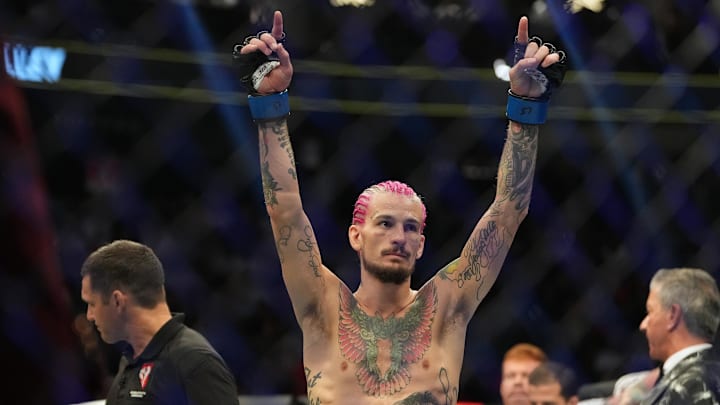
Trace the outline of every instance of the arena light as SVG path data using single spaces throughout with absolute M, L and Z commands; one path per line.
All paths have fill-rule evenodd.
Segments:
M 598 13 L 602 11 L 604 7 L 605 0 L 566 0 L 566 9 L 574 14 L 579 12 L 584 9 L 586 9 Z
M 329 2 L 332 6 L 337 7 L 351 6 L 356 7 L 366 7 L 375 5 L 375 0 L 329 0 Z
M 58 48 L 42 46 L 33 46 L 16 43 L 4 43 L 3 51 L 4 67 L 7 74 L 11 77 L 17 80 L 33 82 L 56 82 L 60 80 L 62 70 L 66 57 L 66 51 L 62 48 Z
M 497 78 L 503 81 L 509 82 L 509 72 L 511 68 L 505 61 L 504 59 L 496 59 L 493 63 L 493 70 Z

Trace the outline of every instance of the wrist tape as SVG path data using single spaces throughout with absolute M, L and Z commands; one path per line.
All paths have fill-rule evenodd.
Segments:
M 545 123 L 547 115 L 548 101 L 547 99 L 538 99 L 516 95 L 512 91 L 508 91 L 508 99 L 506 111 L 507 118 L 513 121 L 524 124 L 537 125 Z
M 248 95 L 248 102 L 252 118 L 256 121 L 270 121 L 286 117 L 290 114 L 288 90 L 287 89 L 279 93 L 275 93 L 267 95 Z

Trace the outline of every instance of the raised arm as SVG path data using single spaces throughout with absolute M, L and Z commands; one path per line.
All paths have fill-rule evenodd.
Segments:
M 447 309 L 468 321 L 471 317 L 496 280 L 520 224 L 527 215 L 531 194 L 536 163 L 539 124 L 544 122 L 547 103 L 551 90 L 559 85 L 564 74 L 565 55 L 562 51 L 557 52 L 552 44 L 544 44 L 535 36 L 531 41 L 528 36 L 528 20 L 524 16 L 519 20 L 516 42 L 516 57 L 510 73 L 510 88 L 507 114 L 510 120 L 506 139 L 499 164 L 495 200 L 477 223 L 458 258 L 439 271 L 438 277 L 451 283 L 440 283 L 444 289 L 449 290 L 452 302 Z
M 264 198 L 271 224 L 284 279 L 298 322 L 302 325 L 306 315 L 314 313 L 318 303 L 324 299 L 326 277 L 335 277 L 323 265 L 313 229 L 302 205 L 292 146 L 286 118 L 289 113 L 289 107 L 287 91 L 293 72 L 289 54 L 280 41 L 284 38 L 282 14 L 276 10 L 272 30 L 247 39 L 236 57 L 240 65 L 242 80 L 250 92 L 249 101 L 252 116 L 258 126 L 260 163 Z

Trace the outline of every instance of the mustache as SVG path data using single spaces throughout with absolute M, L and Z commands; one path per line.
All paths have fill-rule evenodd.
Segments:
M 401 255 L 404 257 L 409 257 L 409 254 L 404 248 L 400 247 L 396 247 L 398 248 L 387 249 L 382 251 L 383 256 L 384 255 Z

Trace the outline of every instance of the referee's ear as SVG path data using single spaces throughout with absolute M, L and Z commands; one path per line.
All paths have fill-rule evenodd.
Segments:
M 114 307 L 117 311 L 121 312 L 124 311 L 129 302 L 129 298 L 127 294 L 126 294 L 120 290 L 113 290 L 110 297 L 110 305 Z

